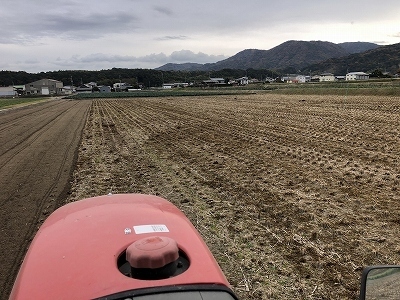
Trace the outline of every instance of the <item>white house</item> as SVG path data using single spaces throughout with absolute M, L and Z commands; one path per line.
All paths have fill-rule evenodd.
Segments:
M 69 95 L 74 93 L 75 92 L 75 88 L 72 86 L 64 86 L 63 89 L 63 94 Z
M 248 77 L 243 77 L 236 79 L 235 82 L 240 85 L 245 85 L 249 84 L 249 80 Z
M 319 80 L 320 82 L 335 81 L 335 77 L 334 74 L 330 73 L 324 73 L 320 74 Z
M 188 87 L 189 85 L 189 83 L 183 82 L 176 82 L 174 83 L 164 83 L 162 87 L 164 88 L 162 89 L 169 89 L 183 87 Z
M 339 75 L 335 76 L 335 79 L 338 81 L 342 81 L 346 79 L 346 76 L 344 75 Z
M 176 86 L 175 85 L 174 83 L 173 83 L 164 83 L 162 87 L 164 88 L 162 89 L 171 89 Z
M 346 80 L 369 80 L 369 74 L 362 72 L 351 72 L 346 74 Z
M 117 82 L 119 83 L 114 83 L 113 86 L 114 91 L 118 92 L 121 91 L 127 91 L 129 87 L 130 89 L 131 87 L 132 86 L 127 83 L 123 82 Z
M 286 76 L 283 76 L 281 79 L 281 80 L 288 83 L 305 83 L 306 81 L 306 76 L 304 75 L 294 74 L 290 74 Z

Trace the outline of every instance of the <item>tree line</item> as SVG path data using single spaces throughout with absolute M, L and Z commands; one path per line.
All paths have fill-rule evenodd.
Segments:
M 95 71 L 81 70 L 65 70 L 34 73 L 30 73 L 23 71 L 0 71 L 0 86 L 23 85 L 35 81 L 46 78 L 62 81 L 64 85 L 70 85 L 79 86 L 84 83 L 95 82 L 99 85 L 111 86 L 115 83 L 120 82 L 125 82 L 134 87 L 140 85 L 146 87 L 153 87 L 160 86 L 164 83 L 192 82 L 199 83 L 210 78 L 223 78 L 227 80 L 234 79 L 246 76 L 252 78 L 263 80 L 267 77 L 276 77 L 280 75 L 278 72 L 269 70 L 260 70 L 250 69 L 244 70 L 230 69 L 226 69 L 215 71 L 164 71 L 149 69 L 137 69 L 113 68 L 112 69 Z
M 65 70 L 34 73 L 30 73 L 23 71 L 0 71 L 0 86 L 22 85 L 42 79 L 46 78 L 53 79 L 63 82 L 64 85 L 70 85 L 79 86 L 91 82 L 95 82 L 99 85 L 111 86 L 115 83 L 120 82 L 124 82 L 134 87 L 160 87 L 164 83 L 181 83 L 186 82 L 199 83 L 210 78 L 223 78 L 227 81 L 243 77 L 254 78 L 263 81 L 267 77 L 276 78 L 288 73 L 296 73 L 296 70 L 288 69 L 279 71 L 264 69 L 254 69 L 250 68 L 245 70 L 237 69 L 225 69 L 214 71 L 164 71 L 149 69 L 139 69 L 111 68 L 113 69 L 95 71 L 81 70 Z M 370 73 L 370 77 L 382 78 L 387 77 L 380 68 Z

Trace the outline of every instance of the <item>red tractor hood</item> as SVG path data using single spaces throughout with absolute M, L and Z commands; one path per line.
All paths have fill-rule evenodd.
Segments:
M 86 199 L 68 204 L 55 211 L 43 224 L 34 238 L 23 262 L 13 288 L 10 299 L 93 299 L 129 290 L 180 285 L 213 284 L 229 287 L 227 280 L 199 234 L 183 213 L 168 201 L 160 197 L 140 194 L 114 194 Z M 156 280 L 146 280 L 130 278 L 121 273 L 117 265 L 117 260 L 133 242 L 152 236 L 166 237 L 175 240 L 179 248 L 188 258 L 190 265 L 184 273 L 171 278 Z

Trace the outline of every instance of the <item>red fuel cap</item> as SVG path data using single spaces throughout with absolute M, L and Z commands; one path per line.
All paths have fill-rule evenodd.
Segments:
M 153 236 L 141 239 L 135 242 L 128 247 L 126 251 L 126 259 L 133 268 L 143 268 L 154 269 L 163 267 L 171 262 L 176 261 L 179 257 L 179 249 L 175 240 L 167 237 Z

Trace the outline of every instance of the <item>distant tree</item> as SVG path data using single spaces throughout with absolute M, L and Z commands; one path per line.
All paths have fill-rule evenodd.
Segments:
M 379 69 L 375 69 L 374 71 L 370 73 L 370 77 L 373 78 L 390 78 L 391 76 L 387 74 L 385 74 Z
M 370 73 L 370 77 L 373 78 L 382 78 L 383 76 L 383 74 L 381 70 L 379 69 L 375 69 L 374 71 Z

